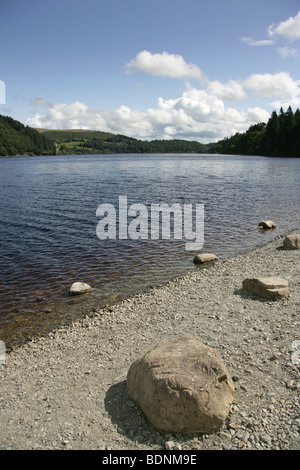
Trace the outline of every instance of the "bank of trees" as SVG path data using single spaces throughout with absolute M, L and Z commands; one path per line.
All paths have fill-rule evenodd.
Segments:
M 260 123 L 252 126 L 244 133 L 237 133 L 232 137 L 223 139 L 215 144 L 210 144 L 210 153 L 234 154 L 257 155 L 291 157 L 300 157 L 300 111 L 298 108 L 294 113 L 290 105 L 285 112 L 282 107 L 279 113 L 273 111 L 270 118 L 267 123 Z
M 168 140 L 162 140 L 144 141 L 120 135 L 116 135 L 115 137 L 106 140 L 98 139 L 88 139 L 81 143 L 80 145 L 83 150 L 85 148 L 91 151 L 94 149 L 99 153 L 103 152 L 104 153 L 205 153 L 209 151 L 207 146 L 196 141 L 188 141 L 176 139 Z
M 55 142 L 59 143 L 59 154 L 125 153 L 209 153 L 236 154 L 293 157 L 300 157 L 300 110 L 293 111 L 290 105 L 285 112 L 281 107 L 279 114 L 274 110 L 267 123 L 260 123 L 253 125 L 244 133 L 237 133 L 230 138 L 226 138 L 216 143 L 205 145 L 195 141 L 178 140 L 180 139 L 144 141 L 118 134 L 106 133 L 99 131 L 71 130 L 66 131 L 50 130 L 39 132 L 35 129 L 26 126 L 10 117 L 0 115 L 0 156 L 21 155 L 53 155 Z
M 22 123 L 7 116 L 0 115 L 0 156 L 27 155 L 46 155 L 53 154 L 53 143 L 47 138 L 34 129 L 28 126 L 24 126 Z

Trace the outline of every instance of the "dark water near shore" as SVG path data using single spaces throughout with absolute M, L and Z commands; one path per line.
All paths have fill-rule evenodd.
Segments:
M 42 334 L 61 324 L 65 324 L 89 310 L 119 300 L 136 292 L 167 281 L 173 277 L 198 268 L 193 265 L 194 252 L 185 251 L 185 240 L 99 240 L 96 235 L 96 227 L 99 220 L 95 213 L 99 204 L 110 203 L 117 208 L 119 195 L 127 196 L 129 205 L 139 203 L 149 206 L 155 203 L 204 204 L 205 216 L 205 242 L 202 251 L 212 252 L 221 257 L 228 257 L 267 242 L 284 233 L 300 226 L 300 159 L 210 155 L 114 155 L 0 158 L 0 181 L 1 195 L 0 218 L 0 339 L 8 343 L 21 343 L 36 333 Z M 71 284 L 79 280 L 92 284 L 94 291 L 83 298 L 70 298 L 67 293 Z M 276 230 L 267 232 L 258 231 L 258 221 L 272 218 L 277 224 Z

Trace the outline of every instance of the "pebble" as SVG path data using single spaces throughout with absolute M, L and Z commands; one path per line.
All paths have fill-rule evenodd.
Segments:
M 295 341 L 300 341 L 299 316 L 300 292 L 299 251 L 281 250 L 283 236 L 273 242 L 227 260 L 218 259 L 213 266 L 193 269 L 191 273 L 102 309 L 96 307 L 84 318 L 7 352 L 5 364 L 0 364 L 0 450 L 32 449 L 113 450 L 154 450 L 165 449 L 185 451 L 196 450 L 263 450 L 267 449 L 300 450 L 299 433 L 300 424 L 299 381 L 300 365 L 292 362 Z M 217 350 L 231 373 L 236 389 L 234 403 L 224 426 L 219 432 L 211 435 L 162 433 L 155 430 L 126 394 L 126 377 L 130 364 L 165 338 L 192 333 L 209 346 Z M 289 299 L 275 302 L 265 301 L 242 291 L 242 279 L 256 275 L 289 278 L 291 295 Z

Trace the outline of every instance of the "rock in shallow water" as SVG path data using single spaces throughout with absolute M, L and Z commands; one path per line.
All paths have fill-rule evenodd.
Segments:
M 276 223 L 271 220 L 264 220 L 259 223 L 259 227 L 260 227 L 264 229 L 269 229 L 276 228 Z
M 142 410 L 154 427 L 163 432 L 190 433 L 197 432 L 210 433 L 218 431 L 224 423 L 234 397 L 234 386 L 227 368 L 218 354 L 215 350 L 203 344 L 198 338 L 188 337 L 180 337 L 164 341 L 148 352 L 141 358 L 131 365 L 127 377 L 127 387 L 129 396 Z
M 195 264 L 201 264 L 206 262 L 213 261 L 217 259 L 217 257 L 215 254 L 209 253 L 203 253 L 195 256 L 193 261 L 194 261 Z
M 85 283 L 81 282 L 76 282 L 74 283 L 73 283 L 69 291 L 69 294 L 72 295 L 80 295 L 88 292 L 92 290 L 92 287 Z

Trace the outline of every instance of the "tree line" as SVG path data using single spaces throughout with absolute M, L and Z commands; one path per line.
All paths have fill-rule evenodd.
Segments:
M 261 123 L 250 126 L 248 130 L 244 133 L 237 133 L 230 138 L 226 138 L 214 144 L 209 144 L 210 153 L 237 154 L 270 156 L 291 157 L 300 157 L 300 111 L 298 108 L 294 113 L 290 105 L 285 112 L 281 106 L 279 113 L 273 111 L 267 123 Z
M 41 134 L 33 128 L 24 125 L 11 117 L 0 115 L 0 156 L 29 155 L 46 155 L 53 154 L 53 144 L 50 139 Z
M 273 111 L 267 123 L 260 123 L 250 126 L 246 132 L 239 133 L 214 143 L 205 145 L 196 141 L 189 141 L 176 139 L 166 140 L 143 141 L 119 134 L 106 133 L 99 131 L 87 131 L 81 130 L 57 131 L 44 130 L 40 133 L 35 129 L 26 126 L 10 117 L 0 115 L 0 156 L 27 155 L 53 155 L 55 140 L 59 143 L 59 154 L 129 153 L 212 153 L 254 155 L 292 157 L 300 157 L 300 110 L 293 111 L 290 105 L 285 112 L 282 107 L 279 112 Z
M 86 149 L 90 151 L 96 150 L 99 153 L 204 153 L 208 152 L 207 146 L 196 141 L 188 141 L 176 139 L 168 140 L 163 140 L 143 141 L 118 134 L 105 140 L 96 138 L 88 139 L 78 145 L 82 149 Z

